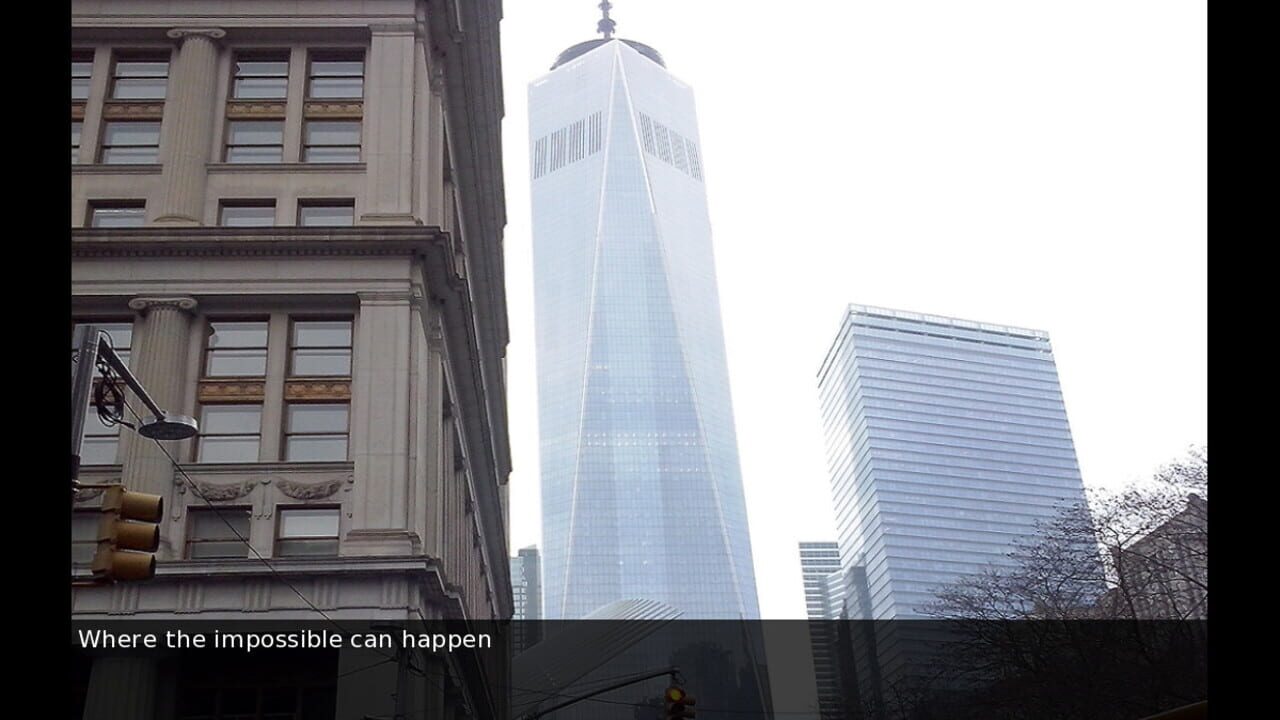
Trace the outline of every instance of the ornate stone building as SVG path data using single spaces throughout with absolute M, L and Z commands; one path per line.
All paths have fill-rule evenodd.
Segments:
M 102 325 L 159 405 L 200 420 L 201 435 L 184 441 L 158 443 L 90 419 L 80 480 L 122 483 L 166 500 L 157 576 L 151 581 L 74 589 L 73 619 L 491 620 L 512 615 L 505 509 L 509 458 L 503 361 L 507 342 L 502 246 L 505 218 L 500 139 L 499 0 L 92 1 L 72 0 L 72 322 Z M 140 658 L 103 656 L 82 664 L 76 682 L 88 718 L 223 717 L 236 701 L 258 708 L 233 717 L 350 717 L 354 685 L 389 699 L 397 692 L 397 663 L 362 672 L 342 653 L 323 687 L 307 689 L 288 678 L 219 684 L 216 672 L 202 672 L 195 692 L 189 667 Z M 480 668 L 437 658 L 419 659 L 407 693 L 427 717 L 498 716 L 504 703 Z M 79 496 L 73 516 L 73 571 L 85 577 L 96 525 L 94 491 Z M 333 713 L 267 707 L 297 687 L 296 703 L 327 702 Z M 361 712 L 390 717 L 391 706 Z

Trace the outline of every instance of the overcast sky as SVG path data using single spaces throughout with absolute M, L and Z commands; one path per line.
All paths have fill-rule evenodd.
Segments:
M 754 0 L 614 0 L 618 36 L 651 44 L 696 97 L 736 423 L 761 608 L 764 617 L 804 617 L 797 541 L 835 539 L 815 374 L 850 302 L 1047 330 L 1051 338 L 1082 473 L 1088 486 L 1115 486 L 1141 477 L 1207 439 L 1206 340 L 1206 8 L 1202 0 L 967 0 L 758 2 Z M 511 476 L 512 549 L 541 542 L 528 158 L 527 87 L 569 45 L 594 37 L 598 0 L 506 0 L 501 31 L 505 94 L 504 149 L 508 219 L 505 237 L 511 341 L 508 357 L 511 437 L 515 468 Z

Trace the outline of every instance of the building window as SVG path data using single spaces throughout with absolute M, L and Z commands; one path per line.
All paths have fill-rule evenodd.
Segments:
M 282 557 L 301 556 L 333 556 L 338 554 L 339 542 L 339 508 L 281 508 L 279 514 L 278 533 L 274 555 Z
M 76 101 L 86 101 L 89 96 L 93 65 L 93 51 L 79 51 L 72 54 L 71 69 L 71 100 Z
M 284 120 L 233 120 L 228 123 L 226 163 L 279 163 L 283 161 L 283 144 Z
M 121 228 L 142 227 L 145 222 L 145 201 L 94 201 L 90 203 L 89 223 L 90 227 L 115 228 Z
M 201 435 L 196 458 L 198 462 L 250 462 L 283 460 L 293 462 L 342 462 L 348 459 L 353 327 L 352 317 L 317 316 L 277 317 L 272 320 L 233 319 L 211 320 L 197 399 L 201 407 Z M 283 384 L 283 400 L 267 407 L 267 388 Z M 270 327 L 288 328 L 288 337 L 270 338 Z M 270 427 L 263 427 L 265 409 L 272 419 Z
M 155 54 L 127 55 L 116 58 L 112 73 L 110 98 L 114 100 L 161 100 L 165 98 L 168 79 L 168 52 Z
M 71 121 L 71 163 L 74 164 L 78 162 L 79 153 L 81 144 L 81 138 L 83 127 L 83 121 L 77 120 Z
M 97 538 L 100 522 L 101 514 L 97 509 L 92 510 L 80 510 L 72 512 L 72 535 L 71 560 L 73 564 L 89 564 L 95 555 L 97 546 Z
M 355 51 L 315 51 L 311 54 L 307 98 L 312 99 L 362 99 L 364 74 L 363 57 L 363 50 Z
M 204 377 L 261 377 L 266 375 L 268 325 L 267 321 L 214 321 L 210 325 L 212 331 L 207 341 L 204 373 Z
M 350 226 L 354 225 L 354 202 L 350 200 L 342 201 L 308 201 L 299 202 L 298 225 L 304 227 L 329 227 Z
M 349 405 L 345 403 L 322 403 L 301 402 L 287 404 L 285 443 L 286 460 L 300 462 L 346 461 L 347 451 L 349 425 Z
M 275 225 L 275 201 L 256 201 L 224 201 L 220 204 L 219 215 L 219 225 L 229 227 L 267 227 Z
M 348 320 L 299 320 L 293 320 L 290 347 L 290 376 L 298 377 L 351 376 L 352 337 L 352 322 Z
M 205 404 L 202 409 L 200 421 L 200 438 L 197 462 L 224 463 L 247 463 L 258 462 L 261 433 L 262 405 L 232 404 L 221 405 Z
M 260 52 L 240 54 L 236 57 L 232 87 L 232 98 L 256 100 L 269 99 L 285 99 L 287 95 L 289 64 L 289 55 L 287 51 L 281 52 Z
M 107 164 L 152 164 L 158 161 L 160 121 L 108 121 L 104 125 L 101 162 Z
M 187 557 L 191 559 L 236 558 L 246 558 L 250 552 L 247 543 L 250 530 L 250 509 L 227 507 L 218 509 L 190 508 L 188 518 Z
M 354 163 L 360 161 L 361 139 L 361 120 L 307 120 L 304 127 L 303 161 L 317 163 Z

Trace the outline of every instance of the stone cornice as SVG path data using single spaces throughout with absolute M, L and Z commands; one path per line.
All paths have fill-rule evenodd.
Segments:
M 230 576 L 242 578 L 278 576 L 298 578 L 312 577 L 345 578 L 357 579 L 363 576 L 384 577 L 390 573 L 400 573 L 420 581 L 428 601 L 442 608 L 444 619 L 465 619 L 466 612 L 460 596 L 445 576 L 439 558 L 427 556 L 350 556 L 299 558 L 272 558 L 270 568 L 257 559 L 243 559 L 212 561 L 165 561 L 157 564 L 156 577 L 146 585 L 157 586 L 176 581 L 201 581 L 215 576 L 221 581 Z M 75 588 L 80 593 L 111 592 L 111 586 Z M 76 619 L 90 619 L 95 613 L 72 613 Z M 219 611 L 208 611 L 201 614 L 213 618 Z M 134 613 L 135 618 L 144 618 L 144 613 Z M 287 613 L 292 611 L 281 609 L 276 613 Z M 240 610 L 235 610 L 235 616 L 240 617 Z M 336 610 L 334 614 L 339 617 L 342 611 Z M 363 607 L 356 611 L 368 612 Z
M 326 256 L 423 255 L 433 245 L 448 244 L 448 234 L 435 227 L 382 227 L 306 228 L 288 227 L 266 228 L 166 228 L 156 227 L 117 229 L 99 228 L 72 228 L 71 245 L 73 258 L 113 257 L 258 256 Z M 465 283 L 452 266 L 450 275 Z

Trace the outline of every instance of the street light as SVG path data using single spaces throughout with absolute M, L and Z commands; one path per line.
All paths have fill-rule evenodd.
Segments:
M 136 430 L 143 437 L 156 440 L 182 440 L 198 435 L 198 425 L 195 419 L 184 415 L 169 413 L 160 408 L 111 346 L 104 332 L 94 325 L 84 325 L 76 328 L 73 342 L 76 348 L 76 364 L 73 375 L 71 449 L 73 490 L 78 473 L 86 417 L 99 358 L 118 376 L 146 407 L 152 415 L 141 421 Z

